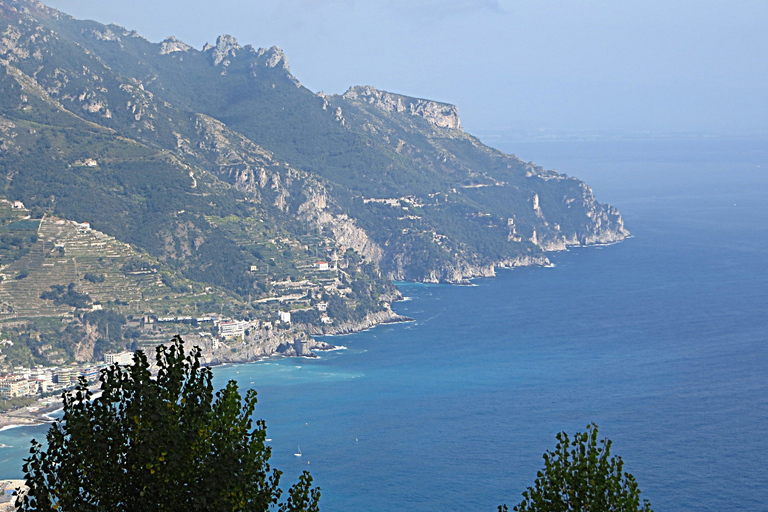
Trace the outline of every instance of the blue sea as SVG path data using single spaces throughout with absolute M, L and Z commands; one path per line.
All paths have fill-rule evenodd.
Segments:
M 322 489 L 322 511 L 494 511 L 500 503 L 516 504 L 543 464 L 542 453 L 554 447 L 557 431 L 578 432 L 595 421 L 657 511 L 765 511 L 768 492 L 768 209 L 768 146 L 763 140 L 701 139 L 518 142 L 499 139 L 493 145 L 545 166 L 586 180 L 599 198 L 620 208 L 633 238 L 611 246 L 575 249 L 551 255 L 555 268 L 514 269 L 466 286 L 400 284 L 406 299 L 393 307 L 415 322 L 382 326 L 360 334 L 325 339 L 346 349 L 325 353 L 318 359 L 279 359 L 215 369 L 218 386 L 232 378 L 259 391 L 258 415 L 267 421 L 275 466 L 285 471 L 283 482 L 287 488 L 307 468 Z M 44 426 L 0 431 L 0 477 L 18 477 L 29 437 L 43 437 Z

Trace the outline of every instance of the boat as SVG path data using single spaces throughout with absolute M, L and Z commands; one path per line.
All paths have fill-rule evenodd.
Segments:
M 297 457 L 301 457 L 302 456 L 302 452 L 301 451 L 300 446 L 298 446 L 298 451 L 295 453 L 293 454 Z

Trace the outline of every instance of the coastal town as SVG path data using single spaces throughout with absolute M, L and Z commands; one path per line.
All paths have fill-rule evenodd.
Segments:
M 0 399 L 7 400 L 15 398 L 48 396 L 59 393 L 74 386 L 81 377 L 90 383 L 96 382 L 101 370 L 112 364 L 128 365 L 132 363 L 134 352 L 126 350 L 118 352 L 104 353 L 102 362 L 94 363 L 90 362 L 84 363 L 73 362 L 69 365 L 47 367 L 42 365 L 31 367 L 17 366 L 0 374 Z M 254 326 L 253 322 L 248 322 L 210 317 L 194 319 L 201 323 L 210 322 L 218 332 L 217 336 L 209 336 L 217 349 L 221 340 L 230 340 L 244 337 L 246 329 Z M 193 318 L 166 317 L 161 319 L 147 318 L 151 322 L 167 323 L 184 322 Z M 0 353 L 4 347 L 12 347 L 14 342 L 7 339 L 0 339 Z M 290 323 L 290 312 L 281 315 L 281 320 Z M 4 357 L 0 354 L 0 361 Z
M 291 355 L 310 356 L 309 339 L 291 340 L 291 336 L 286 336 L 291 326 L 291 311 L 278 311 L 275 320 L 268 322 L 257 320 L 246 321 L 223 317 L 214 314 L 202 317 L 181 316 L 173 317 L 157 317 L 146 315 L 138 322 L 157 334 L 156 341 L 143 343 L 135 348 L 144 350 L 151 362 L 154 358 L 154 347 L 168 342 L 173 333 L 184 332 L 189 342 L 188 347 L 197 346 L 202 349 L 204 364 L 214 364 L 233 360 L 232 355 L 243 350 L 242 360 L 247 361 L 266 357 L 275 352 L 287 352 Z M 19 425 L 38 424 L 52 419 L 47 414 L 60 407 L 60 394 L 76 385 L 83 378 L 89 385 L 96 386 L 101 371 L 114 364 L 129 365 L 133 360 L 135 350 L 104 353 L 101 361 L 74 362 L 55 366 L 3 366 L 0 372 L 0 405 L 0 424 L 0 428 Z M 5 355 L 1 352 L 13 348 L 13 340 L 2 338 L 0 342 L 0 363 L 4 363 Z M 310 345 L 316 349 L 328 349 L 333 347 L 321 342 L 316 342 Z M 281 346 L 275 346 L 274 339 L 289 341 Z M 323 313 L 327 304 L 321 303 L 315 308 Z M 225 354 L 224 359 L 216 354 Z
M 390 302 L 399 298 L 396 288 L 378 285 L 376 273 L 355 253 L 319 237 L 297 241 L 281 236 L 267 237 L 251 251 L 257 256 L 240 263 L 237 270 L 248 285 L 248 294 L 238 296 L 220 287 L 194 283 L 150 256 L 84 223 L 32 212 L 22 201 L 0 199 L 0 428 L 51 421 L 50 413 L 60 407 L 60 394 L 76 385 L 81 378 L 95 387 L 101 371 L 112 364 L 130 365 L 135 351 L 141 350 L 153 361 L 156 347 L 181 334 L 188 348 L 200 347 L 205 365 L 254 361 L 273 356 L 315 356 L 315 352 L 335 348 L 314 336 L 358 331 L 380 323 L 404 320 L 390 310 Z M 216 218 L 211 221 L 223 227 L 228 219 Z M 94 167 L 99 164 L 91 158 L 82 165 Z M 369 280 L 369 292 L 356 283 Z
M 219 348 L 218 340 L 242 339 L 250 344 L 277 338 L 304 338 L 309 335 L 355 331 L 355 321 L 363 328 L 369 327 L 368 313 L 384 312 L 393 317 L 388 304 L 398 296 L 395 287 L 387 284 L 355 252 L 336 246 L 321 237 L 308 237 L 303 243 L 279 236 L 264 239 L 252 251 L 251 260 L 236 263 L 229 273 L 239 275 L 241 289 L 235 294 L 225 288 L 191 282 L 176 270 L 89 225 L 43 214 L 39 219 L 19 201 L 0 200 L 0 235 L 6 243 L 0 245 L 0 328 L 10 342 L 21 340 L 32 348 L 34 358 L 46 367 L 101 359 L 104 353 L 124 347 L 149 351 L 175 333 L 206 338 L 212 354 Z M 79 345 L 73 353 L 58 345 L 63 333 L 79 329 L 67 343 Z M 0 367 L 13 358 L 0 346 Z M 360 279 L 367 282 L 365 289 L 355 284 Z M 222 227 L 228 219 L 215 219 Z

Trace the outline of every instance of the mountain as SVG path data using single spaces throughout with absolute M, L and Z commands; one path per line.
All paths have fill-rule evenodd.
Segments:
M 587 184 L 488 147 L 463 130 L 456 106 L 356 85 L 340 96 L 308 91 L 293 74 L 280 48 L 256 49 L 224 34 L 200 51 L 172 37 L 155 44 L 122 27 L 75 19 L 34 0 L 0 0 L 0 168 L 5 175 L 0 194 L 10 203 L 21 201 L 31 221 L 45 217 L 81 223 L 141 254 L 151 268 L 163 270 L 169 290 L 181 296 L 207 289 L 218 298 L 211 303 L 237 317 L 267 324 L 281 308 L 294 311 L 291 333 L 341 332 L 393 317 L 388 304 L 399 296 L 391 280 L 459 283 L 473 277 L 494 275 L 494 268 L 549 264 L 546 253 L 571 246 L 615 242 L 629 235 L 616 208 L 597 202 Z M 116 292 L 111 307 L 120 315 L 188 315 L 193 301 L 160 304 Z M 14 288 L 5 284 L 21 271 L 21 248 L 12 244 L 0 251 L 9 278 L 0 284 L 6 321 L 47 316 L 14 307 Z M 83 271 L 75 271 L 70 280 L 75 291 L 85 287 Z M 299 296 L 275 302 L 274 297 Z

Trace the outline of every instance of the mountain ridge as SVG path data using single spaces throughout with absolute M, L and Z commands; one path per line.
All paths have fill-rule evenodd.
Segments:
M 271 323 L 281 308 L 291 310 L 300 321 L 290 324 L 297 336 L 333 330 L 333 326 L 391 314 L 390 304 L 398 295 L 391 280 L 461 283 L 475 277 L 494 275 L 494 268 L 550 264 L 545 252 L 575 246 L 619 241 L 629 235 L 617 208 L 597 202 L 587 184 L 494 149 L 464 131 L 455 105 L 396 94 L 367 86 L 352 86 L 342 95 L 315 94 L 294 78 L 284 52 L 277 47 L 256 49 L 224 34 L 200 51 L 171 36 L 156 44 L 123 27 L 77 20 L 34 0 L 1 0 L 0 17 L 0 168 L 7 178 L 0 196 L 25 203 L 33 218 L 48 215 L 85 223 L 146 253 L 191 287 L 212 287 L 238 305 L 226 308 L 233 317 Z M 273 284 L 305 281 L 300 301 L 270 306 L 268 299 L 281 293 Z M 330 262 L 334 278 L 317 270 L 318 261 Z M 319 313 L 315 306 L 327 302 L 331 311 Z M 78 276 L 74 287 L 86 286 Z

